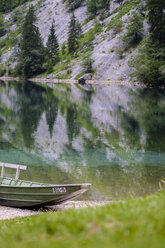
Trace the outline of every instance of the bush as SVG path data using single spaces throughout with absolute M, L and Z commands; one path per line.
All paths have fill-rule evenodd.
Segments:
M 4 36 L 6 32 L 5 28 L 4 25 L 5 27 L 3 15 L 0 13 L 0 37 Z
M 123 23 L 121 19 L 120 19 L 116 21 L 113 26 L 113 30 L 114 34 L 117 34 L 121 32 L 123 28 Z
M 6 73 L 6 67 L 2 65 L 0 65 L 0 76 L 4 76 Z
M 53 71 L 53 65 L 51 60 L 48 60 L 48 61 L 46 65 L 46 69 L 47 73 L 52 73 Z
M 163 65 L 159 68 L 160 76 L 160 80 L 165 80 L 165 64 Z
M 79 7 L 84 1 L 85 0 L 65 0 L 67 8 L 70 10 L 72 10 L 72 11 Z
M 119 49 L 115 52 L 118 54 L 121 60 L 122 59 L 124 58 L 123 54 L 125 50 L 123 49 Z
M 133 44 L 138 44 L 142 38 L 143 34 L 143 19 L 141 15 L 135 11 L 134 11 L 128 21 L 129 23 L 127 27 L 127 31 L 123 38 L 123 42 L 126 43 L 126 46 L 135 45 Z
M 130 66 L 134 67 L 136 69 L 132 76 L 135 76 L 138 80 L 147 84 L 164 84 L 165 74 L 165 55 L 164 57 L 165 52 L 165 48 L 160 48 L 158 44 L 152 42 L 152 41 L 151 37 L 148 37 L 139 48 L 138 53 L 130 62 Z
M 99 20 L 102 21 L 108 17 L 108 12 L 107 11 L 103 9 L 100 13 Z
M 66 52 L 66 46 L 64 42 L 61 47 L 61 52 L 63 56 Z
M 94 62 L 90 57 L 90 55 L 86 55 L 83 60 L 82 66 L 85 73 L 92 73 L 93 71 L 93 62 Z

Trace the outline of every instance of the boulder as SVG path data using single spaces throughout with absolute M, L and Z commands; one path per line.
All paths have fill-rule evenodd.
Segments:
M 87 80 L 91 80 L 92 78 L 92 74 L 88 73 L 89 74 L 85 74 L 80 78 L 78 79 L 78 83 L 82 85 L 84 85 L 85 84 Z

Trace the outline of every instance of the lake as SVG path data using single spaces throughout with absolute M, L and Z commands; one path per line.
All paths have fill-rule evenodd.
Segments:
M 158 191 L 165 186 L 165 89 L 149 89 L 140 87 L 122 86 L 95 85 L 90 88 L 84 88 L 78 85 L 62 84 L 55 84 L 49 86 L 30 82 L 0 81 L 0 161 L 10 163 L 27 164 L 29 169 L 25 172 L 21 172 L 21 179 L 50 183 L 60 184 L 69 183 L 83 183 L 87 182 L 92 183 L 92 188 L 84 197 L 84 199 L 103 200 L 124 199 L 122 198 L 140 196 L 153 193 Z M 6 176 L 12 176 L 13 172 L 9 169 Z

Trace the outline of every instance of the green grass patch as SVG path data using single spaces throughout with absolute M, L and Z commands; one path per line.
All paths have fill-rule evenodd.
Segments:
M 71 247 L 76 248 L 80 247 L 98 248 L 96 247 L 114 248 L 118 247 L 125 248 L 137 248 L 156 247 L 154 248 L 164 247 L 165 237 L 165 214 L 164 210 L 165 202 L 165 193 L 161 192 L 151 196 L 129 200 L 127 200 L 95 208 L 89 208 L 77 210 L 69 210 L 65 212 L 46 213 L 46 214 L 35 216 L 2 221 L 0 223 L 0 240 L 1 246 L 6 248 L 10 247 L 14 248 L 31 247 L 57 247 L 66 248 Z

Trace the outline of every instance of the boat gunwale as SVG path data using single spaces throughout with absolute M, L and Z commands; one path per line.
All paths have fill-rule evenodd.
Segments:
M 10 180 L 19 182 L 23 183 L 27 183 L 31 184 L 29 183 L 39 184 L 35 186 L 29 186 L 13 185 L 1 185 L 0 183 L 0 188 L 6 188 L 4 187 L 11 188 L 23 188 L 21 189 L 28 188 L 34 189 L 39 188 L 46 188 L 61 187 L 82 187 L 84 186 L 91 187 L 91 184 L 90 183 L 74 184 L 52 184 L 44 183 L 29 181 L 20 180 L 16 180 L 12 178 L 8 178 L 4 177 L 5 178 L 0 177 L 0 178 L 5 179 L 10 179 Z M 42 185 L 39 185 L 40 184 Z
M 33 189 L 34 187 L 34 189 L 39 188 L 47 188 L 62 187 L 81 187 L 85 186 L 89 187 L 92 185 L 78 184 L 75 184 L 71 185 L 59 185 L 45 186 L 16 186 L 12 185 L 14 186 L 8 185 L 0 185 L 0 189 L 1 187 L 3 188 L 7 187 L 5 188 L 20 188 L 24 189 L 25 188 L 29 188 Z

